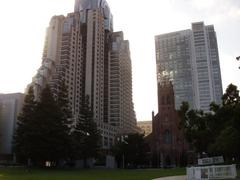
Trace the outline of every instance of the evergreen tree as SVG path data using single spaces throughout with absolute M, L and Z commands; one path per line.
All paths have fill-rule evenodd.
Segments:
M 32 88 L 30 88 L 29 93 L 25 98 L 25 102 L 22 113 L 19 117 L 18 127 L 16 131 L 14 144 L 16 153 L 26 159 L 31 159 L 34 164 L 43 166 L 46 161 L 54 162 L 52 163 L 56 164 L 60 160 L 68 157 L 69 149 L 69 130 L 68 123 L 66 123 L 66 118 L 63 114 L 62 110 L 53 96 L 48 85 L 47 87 L 43 89 L 41 94 L 40 101 L 36 103 L 34 99 Z
M 75 154 L 75 158 L 84 160 L 85 163 L 88 158 L 93 158 L 97 156 L 99 148 L 100 142 L 100 135 L 99 131 L 95 122 L 94 123 L 93 114 L 90 105 L 88 96 L 86 96 L 85 101 L 81 109 L 81 114 L 76 123 L 76 127 L 73 133 L 72 132 L 73 142 L 73 147 Z
M 60 109 L 62 114 L 62 118 L 66 120 L 66 124 L 67 124 L 71 125 L 72 121 L 72 114 L 71 110 L 69 106 L 68 95 L 68 89 L 66 85 L 65 84 L 64 80 L 61 80 L 59 84 L 57 90 L 57 95 L 56 97 L 57 103 Z
M 67 158 L 68 154 L 69 132 L 69 128 L 66 122 L 66 117 L 64 117 L 60 107 L 59 107 L 52 94 L 49 86 L 45 86 L 47 87 L 42 91 L 40 101 L 37 105 L 36 110 L 36 119 L 37 127 L 36 132 L 34 135 L 35 142 L 34 144 L 35 148 L 32 150 L 34 155 L 34 159 L 43 164 L 45 161 L 57 162 L 63 158 Z
M 17 128 L 14 135 L 13 145 L 13 149 L 20 161 L 24 161 L 26 162 L 28 158 L 32 158 L 32 142 L 34 142 L 33 136 L 32 136 L 35 132 L 36 123 L 35 122 L 36 102 L 34 96 L 33 89 L 34 88 L 30 87 L 28 93 L 25 97 L 23 106 L 22 111 L 18 117 L 17 126 Z
M 56 98 L 57 104 L 60 109 L 61 116 L 62 120 L 62 125 L 66 127 L 68 130 L 68 139 L 64 147 L 65 147 L 65 151 L 68 155 L 69 158 L 71 158 L 73 153 L 72 144 L 72 140 L 70 135 L 73 124 L 74 126 L 72 112 L 71 110 L 68 98 L 68 89 L 66 85 L 64 80 L 61 80 L 58 85 L 57 88 Z

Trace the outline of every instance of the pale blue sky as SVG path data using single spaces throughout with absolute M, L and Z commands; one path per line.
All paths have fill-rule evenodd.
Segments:
M 115 31 L 121 30 L 125 33 L 125 38 L 130 41 L 130 45 L 133 69 L 133 92 L 135 108 L 138 120 L 144 120 L 151 119 L 151 111 L 157 109 L 156 81 L 154 36 L 159 34 L 191 28 L 191 22 L 204 21 L 206 25 L 213 24 L 217 33 L 223 84 L 224 90 L 228 84 L 233 83 L 240 87 L 240 71 L 238 67 L 240 63 L 235 60 L 236 56 L 240 55 L 240 0 L 149 0 L 145 1 L 141 0 L 108 0 L 114 19 L 114 27 Z M 41 63 L 41 59 L 46 27 L 47 27 L 51 16 L 63 14 L 73 11 L 74 5 L 74 0 L 2 0 L 0 3 L 0 20 L 1 24 L 0 33 L 0 93 L 19 92 L 23 92 L 27 84 L 31 82 L 31 79 L 35 74 Z

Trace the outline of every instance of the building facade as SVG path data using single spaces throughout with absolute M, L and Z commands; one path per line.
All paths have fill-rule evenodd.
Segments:
M 119 127 L 122 134 L 137 132 L 137 127 L 133 101 L 132 96 L 132 67 L 130 55 L 129 45 L 129 41 L 124 40 L 123 32 L 115 32 L 111 34 L 111 39 L 110 64 L 110 70 L 109 89 L 110 95 L 109 108 L 110 106 L 109 122 L 111 125 Z
M 17 126 L 17 117 L 21 111 L 24 99 L 24 95 L 20 93 L 15 93 L 13 94 L 0 94 L 0 160 L 12 160 L 12 153 L 13 155 L 12 149 L 12 145 L 14 132 Z
M 158 112 L 156 115 L 152 114 L 152 133 L 145 138 L 149 144 L 151 151 L 152 157 L 153 157 L 152 161 L 152 165 L 156 167 L 171 167 L 176 166 L 182 163 L 185 155 L 187 152 L 188 147 L 183 135 L 183 133 L 179 128 L 179 124 L 180 120 L 177 113 L 175 109 L 175 104 L 173 86 L 171 82 L 166 82 L 158 85 Z
M 88 96 L 95 120 L 103 138 L 103 146 L 107 148 L 112 145 L 116 134 L 134 132 L 136 129 L 136 121 L 132 99 L 132 82 L 131 61 L 128 41 L 124 40 L 122 32 L 113 32 L 113 21 L 109 6 L 105 0 L 80 0 L 75 0 L 75 11 L 65 16 L 54 16 L 51 20 L 47 32 L 44 49 L 42 65 L 33 80 L 34 91 L 37 98 L 39 94 L 46 84 L 50 84 L 53 92 L 57 92 L 59 84 L 63 82 L 67 85 L 70 105 L 73 115 L 77 119 L 81 112 L 81 107 L 84 103 L 85 97 Z
M 205 26 L 203 22 L 199 22 L 195 23 L 192 23 L 192 29 L 174 32 L 155 36 L 156 57 L 157 73 L 157 77 L 158 83 L 164 83 L 166 77 L 172 81 L 174 89 L 176 109 L 178 109 L 183 101 L 187 101 L 190 105 L 191 108 L 197 109 L 201 109 L 205 111 L 209 111 L 209 104 L 214 101 L 218 104 L 221 104 L 222 90 L 222 85 L 220 68 L 216 33 L 213 25 Z

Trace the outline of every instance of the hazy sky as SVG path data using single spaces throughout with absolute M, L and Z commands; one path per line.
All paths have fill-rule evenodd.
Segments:
M 238 67 L 240 63 L 234 59 L 240 54 L 240 0 L 144 0 L 108 0 L 114 19 L 114 31 L 122 30 L 130 43 L 133 71 L 133 94 L 136 114 L 138 120 L 151 120 L 151 111 L 157 109 L 156 77 L 154 36 L 159 34 L 191 28 L 191 22 L 204 21 L 206 25 L 213 24 L 217 34 L 224 91 L 228 84 L 233 83 L 240 87 L 240 71 Z M 74 7 L 74 0 L 0 0 L 0 21 L 1 25 L 0 30 L 0 93 L 23 92 L 27 84 L 31 82 L 31 78 L 35 75 L 38 68 L 40 67 L 46 27 L 47 27 L 51 17 L 54 15 L 66 14 L 73 11 Z

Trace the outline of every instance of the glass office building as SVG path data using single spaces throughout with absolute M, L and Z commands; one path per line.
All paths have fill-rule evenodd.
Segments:
M 205 26 L 203 22 L 198 22 L 196 23 L 192 23 L 192 29 L 163 34 L 155 36 L 157 76 L 157 79 L 160 84 L 170 80 L 173 83 L 175 96 L 175 105 L 178 110 L 183 101 L 187 101 L 190 105 L 191 108 L 197 109 L 201 109 L 205 111 L 209 111 L 209 104 L 214 101 L 219 104 L 221 103 L 222 89 L 222 85 L 220 67 L 216 35 L 213 25 Z

